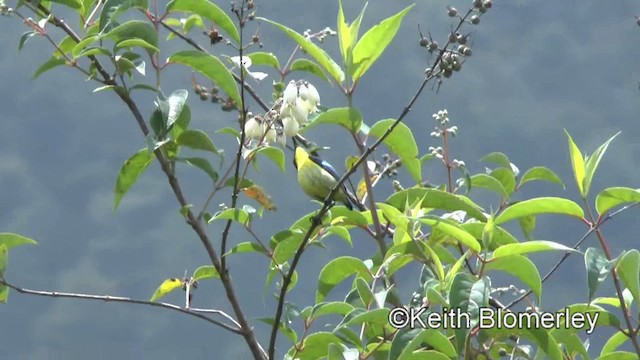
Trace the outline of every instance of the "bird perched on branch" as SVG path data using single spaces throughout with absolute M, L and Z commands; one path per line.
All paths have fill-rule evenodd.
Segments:
M 315 155 L 309 153 L 298 145 L 295 150 L 294 164 L 297 170 L 297 176 L 299 185 L 306 194 L 312 198 L 323 202 L 329 194 L 331 190 L 339 181 L 339 177 L 335 169 L 327 162 Z M 365 210 L 364 206 L 360 203 L 355 198 L 343 185 L 334 195 L 333 200 L 343 203 L 349 210 L 353 209 L 352 203 L 361 210 Z

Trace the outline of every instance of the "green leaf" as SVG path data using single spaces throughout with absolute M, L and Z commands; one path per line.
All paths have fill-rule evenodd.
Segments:
M 418 158 L 418 148 L 412 133 L 408 126 L 401 122 L 399 122 L 387 137 L 383 141 L 389 150 L 400 157 L 403 166 L 405 167 L 416 183 L 422 182 L 421 163 Z M 379 121 L 371 127 L 369 135 L 380 138 L 390 130 L 392 125 L 397 121 L 394 119 L 387 119 Z
M 593 154 L 586 159 L 585 170 L 584 186 L 585 196 L 589 193 L 591 183 L 599 164 L 607 149 L 609 145 L 620 133 L 620 131 L 611 137 L 595 150 Z
M 117 17 L 122 13 L 126 11 L 131 8 L 147 9 L 148 5 L 147 0 L 106 0 L 103 7 L 102 11 L 100 15 L 99 24 L 99 32 L 102 33 L 109 30 L 116 22 Z
M 154 27 L 150 23 L 137 20 L 132 20 L 118 26 L 100 37 L 100 39 L 109 39 L 113 41 L 117 44 L 123 41 L 133 39 L 138 39 L 142 40 L 148 44 L 157 49 L 158 42 L 157 33 Z
M 115 186 L 114 211 L 116 210 L 122 198 L 135 183 L 140 175 L 143 173 L 155 157 L 153 153 L 148 151 L 146 148 L 140 150 L 124 162 L 120 170 Z
M 274 262 L 278 265 L 282 264 L 293 256 L 300 247 L 304 238 L 304 234 L 300 231 L 286 231 L 275 235 L 279 235 L 280 238 L 278 243 L 274 247 L 272 263 Z
M 302 129 L 302 132 L 306 132 L 308 129 L 320 124 L 332 124 L 339 125 L 354 133 L 360 128 L 363 122 L 361 113 L 355 108 L 343 107 L 345 108 L 334 108 L 320 114 L 311 122 Z
M 218 151 L 217 149 L 207 134 L 200 130 L 186 130 L 180 134 L 180 135 L 176 140 L 179 145 L 188 147 L 195 150 L 199 150 L 208 151 L 218 155 Z
M 328 332 L 320 332 L 321 331 L 310 334 L 303 340 L 301 345 L 297 344 L 293 349 L 289 350 L 288 354 L 290 355 L 295 354 L 295 359 L 321 359 L 327 357 L 329 347 L 332 344 L 340 345 L 342 342 L 340 338 L 332 333 Z
M 166 10 L 169 12 L 178 12 L 195 13 L 211 21 L 227 33 L 234 40 L 236 44 L 240 44 L 240 38 L 239 33 L 234 23 L 224 10 L 220 8 L 213 2 L 205 0 L 173 0 L 167 4 Z
M 520 187 L 526 183 L 532 181 L 546 181 L 558 184 L 565 188 L 565 186 L 561 179 L 551 170 L 547 168 L 542 166 L 541 166 L 531 168 L 525 172 L 520 181 L 518 187 Z
M 320 66 L 313 62 L 307 59 L 299 58 L 294 61 L 290 66 L 290 71 L 300 71 L 307 72 L 316 76 L 319 78 L 328 82 L 329 80 L 325 74 Z
M 524 256 L 518 255 L 512 255 L 493 259 L 486 264 L 485 269 L 488 271 L 494 270 L 503 271 L 518 278 L 521 282 L 528 286 L 539 299 L 541 300 L 542 284 L 540 275 L 534 263 Z
M 168 58 L 168 62 L 186 65 L 199 72 L 217 84 L 233 101 L 236 106 L 240 108 L 241 100 L 237 85 L 233 76 L 229 70 L 217 57 L 198 51 L 183 51 L 173 54 Z
M 347 278 L 355 274 L 361 277 L 366 281 L 371 281 L 372 277 L 367 267 L 360 259 L 354 257 L 344 256 L 332 260 L 324 266 L 319 275 L 318 284 L 318 289 L 316 295 L 316 303 L 321 303 L 332 289 Z
M 633 249 L 624 254 L 617 264 L 616 269 L 626 288 L 628 288 L 637 304 L 640 304 L 640 251 Z
M 596 203 L 596 209 L 601 216 L 613 208 L 623 204 L 640 202 L 640 189 L 635 189 L 624 187 L 612 187 L 604 190 L 597 195 L 595 203 Z
M 9 291 L 9 287 L 5 285 L 0 284 L 0 303 L 6 303 L 8 299 Z
M 498 180 L 502 185 L 506 192 L 508 198 L 512 195 L 516 188 L 516 178 L 514 173 L 512 169 L 508 168 L 499 168 L 492 171 L 489 175 L 494 178 Z
M 577 358 L 576 355 L 580 354 L 584 360 L 591 360 L 585 346 L 579 336 L 569 330 L 563 329 L 552 329 L 551 333 L 556 342 L 564 346 L 564 351 L 569 354 L 569 357 L 573 359 Z
M 573 201 L 567 199 L 554 197 L 541 197 L 522 201 L 509 206 L 500 214 L 496 217 L 496 224 L 500 225 L 514 219 L 518 219 L 526 216 L 544 214 L 561 214 L 576 217 L 581 219 L 584 218 L 584 213 L 581 207 Z
M 535 215 L 527 215 L 529 216 L 522 217 L 518 219 L 519 224 L 527 240 L 532 240 L 532 234 L 536 227 L 536 219 L 537 219 Z
M 4 244 L 0 244 L 0 277 L 1 279 L 3 275 L 7 265 L 8 259 L 8 247 Z
M 18 47 L 18 51 L 22 50 L 26 41 L 35 35 L 39 34 L 38 33 L 34 31 L 29 31 L 24 33 L 23 33 L 20 38 Z
M 411 204 L 420 200 L 422 208 L 433 208 L 452 212 L 458 210 L 464 211 L 470 216 L 483 222 L 487 220 L 482 211 L 482 209 L 475 204 L 469 199 L 463 196 L 449 193 L 441 190 L 425 188 L 411 188 L 397 192 L 389 197 L 385 202 L 395 207 L 401 211 L 405 210 L 406 204 Z
M 218 174 L 213 168 L 207 159 L 202 158 L 198 157 L 190 157 L 188 158 L 176 158 L 177 161 L 180 161 L 196 167 L 206 172 L 214 183 L 218 180 Z
M 530 253 L 548 251 L 565 251 L 578 252 L 577 250 L 555 242 L 540 240 L 536 240 L 532 241 L 503 245 L 497 248 L 493 253 L 493 258 L 496 259 L 507 256 L 514 255 L 528 254 Z
M 73 9 L 81 9 L 83 5 L 82 1 L 76 0 L 50 0 L 51 2 L 61 4 L 69 7 Z
M 504 154 L 500 152 L 493 152 L 489 154 L 480 159 L 480 161 L 485 162 L 492 163 L 500 166 L 507 169 L 511 170 L 511 163 L 507 156 Z
M 119 49 L 133 47 L 139 47 L 147 50 L 151 50 L 151 53 L 156 53 L 160 51 L 157 47 L 140 38 L 135 38 L 133 39 L 129 39 L 121 41 L 116 44 L 116 49 Z
M 285 166 L 286 161 L 284 152 L 280 148 L 269 146 L 265 147 L 261 147 L 256 150 L 256 154 L 260 154 L 265 156 L 272 160 L 280 169 L 283 173 L 286 171 Z
M 293 40 L 308 54 L 319 63 L 326 72 L 330 74 L 333 79 L 339 84 L 340 84 L 344 81 L 345 75 L 340 67 L 326 52 L 304 36 L 289 28 L 283 25 L 268 19 L 260 17 L 255 18 L 275 26 Z
M 259 243 L 253 242 L 242 242 L 230 249 L 226 255 L 234 254 L 237 253 L 241 253 L 258 252 L 264 254 L 268 254 L 267 250 L 261 245 Z
M 449 301 L 452 309 L 459 308 L 460 312 L 469 314 L 470 323 L 471 327 L 475 326 L 478 322 L 479 318 L 479 309 L 488 306 L 488 302 L 491 288 L 487 277 L 478 280 L 473 276 L 467 273 L 462 272 L 455 275 L 452 282 L 449 297 Z M 459 353 L 464 351 L 467 334 L 471 330 L 464 325 L 459 328 L 454 330 L 455 333 L 456 347 Z
M 472 176 L 471 177 L 471 186 L 474 187 L 482 188 L 490 190 L 496 193 L 502 197 L 508 197 L 508 193 L 499 180 L 494 177 L 487 174 L 477 174 Z
M 37 69 L 32 77 L 32 80 L 34 80 L 44 73 L 56 67 L 67 64 L 65 60 L 61 58 L 51 58 L 43 64 Z
M 179 119 L 187 100 L 188 96 L 188 92 L 184 89 L 180 89 L 175 91 L 166 99 L 167 105 L 166 107 L 161 107 L 161 108 L 164 114 L 165 108 L 167 113 L 162 115 L 165 120 L 166 118 L 166 129 L 171 129 L 175 122 Z
M 580 194 L 582 198 L 586 198 L 587 194 L 584 187 L 585 173 L 585 161 L 583 156 L 578 147 L 574 142 L 569 134 L 565 129 L 565 132 L 568 138 L 570 155 L 574 176 Z
M 208 222 L 209 224 L 215 220 L 231 220 L 236 221 L 243 225 L 247 225 L 251 219 L 251 215 L 246 211 L 242 209 L 237 209 L 232 208 L 217 212 Z
M 614 353 L 616 349 L 629 340 L 629 338 L 626 333 L 622 332 L 623 331 L 618 331 L 611 336 L 607 341 L 600 352 L 600 356 L 608 355 Z
M 339 0 L 339 9 L 337 23 L 337 30 L 339 42 L 340 49 L 344 64 L 346 64 L 348 69 L 351 62 L 351 54 L 352 46 L 356 40 L 356 38 L 352 37 L 352 34 L 347 23 L 345 19 L 343 8 L 341 0 Z
M 323 302 L 315 305 L 310 309 L 309 313 L 305 317 L 304 310 L 301 314 L 302 317 L 309 320 L 314 320 L 322 316 L 331 315 L 339 315 L 343 316 L 349 313 L 354 310 L 353 306 L 345 302 Z
M 415 359 L 412 356 L 416 350 L 427 344 L 435 350 L 442 356 L 449 359 L 456 358 L 457 356 L 456 350 L 447 337 L 439 331 L 432 329 L 412 329 L 406 327 L 399 330 L 393 338 L 389 352 L 388 360 L 404 360 Z M 416 360 L 421 359 L 432 359 L 431 354 L 427 357 L 415 358 Z M 432 357 L 435 359 L 439 359 L 439 357 Z
M 595 248 L 591 247 L 586 250 L 584 255 L 585 265 L 587 272 L 588 294 L 588 299 L 590 303 L 596 291 L 600 284 L 604 281 L 611 271 L 614 264 L 608 260 L 602 252 Z
M 617 352 L 612 352 L 598 358 L 598 360 L 637 360 L 639 356 L 635 353 L 620 351 L 615 351 Z
M 362 301 L 368 309 L 374 301 L 374 295 L 368 283 L 363 279 L 358 276 L 355 280 L 355 285 L 359 295 Z
M 173 127 L 170 129 L 174 139 L 177 139 L 184 131 L 188 129 L 191 119 L 191 114 L 190 107 L 185 103 L 182 108 L 182 110 L 179 115 L 177 120 L 173 123 Z
M 206 266 L 201 266 L 194 272 L 193 277 L 194 280 L 199 281 L 210 278 L 219 279 L 220 277 L 219 273 L 218 272 L 215 268 L 215 267 L 208 265 L 204 265 Z
M 251 60 L 253 66 L 263 65 L 271 67 L 277 70 L 281 68 L 277 57 L 273 53 L 261 52 L 255 52 L 247 55 Z
M 367 31 L 357 43 L 353 50 L 353 66 L 352 77 L 355 82 L 365 74 L 368 69 L 374 64 L 394 38 L 399 28 L 403 18 L 415 4 L 408 7 L 396 14 L 384 20 Z
M 157 289 L 154 293 L 150 300 L 151 302 L 156 301 L 170 293 L 176 289 L 182 287 L 182 283 L 179 279 L 175 278 L 171 278 L 164 281 Z
M 457 224 L 457 223 L 436 217 L 432 217 L 428 216 L 428 217 L 417 219 L 422 223 L 426 224 L 460 241 L 464 245 L 475 252 L 480 252 L 481 246 L 474 236 L 470 234 Z
M 8 250 L 14 247 L 25 245 L 38 245 L 37 241 L 23 236 L 18 234 L 10 233 L 0 233 L 0 245 L 6 246 Z

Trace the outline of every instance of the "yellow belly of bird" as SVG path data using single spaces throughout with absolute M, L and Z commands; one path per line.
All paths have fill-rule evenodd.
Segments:
M 320 201 L 324 201 L 326 197 L 333 187 L 338 182 L 328 172 L 316 166 L 312 166 L 305 164 L 298 170 L 298 181 L 303 191 L 309 196 Z M 334 196 L 334 200 L 344 202 L 346 199 L 342 191 L 338 191 Z

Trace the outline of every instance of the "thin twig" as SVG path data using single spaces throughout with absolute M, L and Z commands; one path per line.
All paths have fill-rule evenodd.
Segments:
M 202 319 L 215 325 L 237 334 L 242 334 L 242 330 L 237 322 L 227 314 L 219 310 L 211 309 L 202 309 L 184 308 L 173 304 L 134 299 L 125 297 L 102 295 L 97 295 L 50 291 L 35 290 L 19 287 L 8 282 L 0 278 L 0 284 L 4 285 L 22 294 L 34 295 L 46 297 L 69 298 L 84 300 L 89 300 L 109 302 L 118 302 L 145 305 L 162 308 L 179 312 Z M 229 325 L 219 321 L 200 314 L 205 312 L 218 314 L 233 322 L 234 326 Z

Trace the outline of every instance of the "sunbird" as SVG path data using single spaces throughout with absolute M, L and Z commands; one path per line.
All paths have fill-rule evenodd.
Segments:
M 314 155 L 310 154 L 298 145 L 295 150 L 294 164 L 297 170 L 297 176 L 298 182 L 303 191 L 310 197 L 323 202 L 329 194 L 332 188 L 337 184 L 339 177 L 335 169 L 329 163 Z M 357 202 L 344 185 L 334 195 L 333 200 L 343 203 L 349 210 L 353 210 L 352 200 L 358 208 L 362 208 L 361 204 Z

